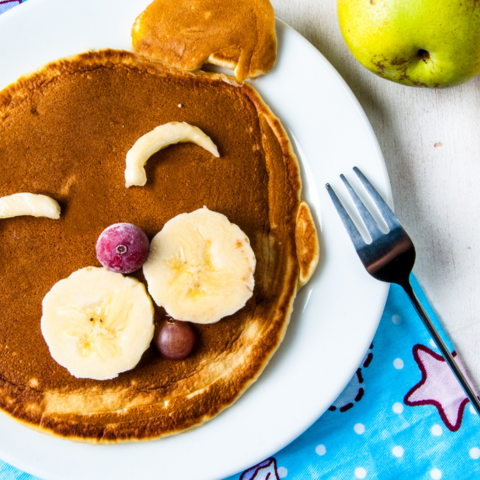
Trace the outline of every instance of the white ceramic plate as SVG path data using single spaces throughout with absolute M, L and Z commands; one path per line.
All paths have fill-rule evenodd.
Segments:
M 289 131 L 301 160 L 306 198 L 313 207 L 321 232 L 321 262 L 313 279 L 300 293 L 295 303 L 295 311 L 285 340 L 258 382 L 232 407 L 198 430 L 161 440 L 141 443 L 100 446 L 84 445 L 44 435 L 23 427 L 4 415 L 0 416 L 0 458 L 21 469 L 47 480 L 130 480 L 134 478 L 165 478 L 171 480 L 211 480 L 223 478 L 247 468 L 271 455 L 292 441 L 312 424 L 333 402 L 353 375 L 374 336 L 386 299 L 388 286 L 372 279 L 363 269 L 324 189 L 326 181 L 341 191 L 338 175 L 343 172 L 352 179 L 351 167 L 358 165 L 391 204 L 391 190 L 381 151 L 365 114 L 342 78 L 317 50 L 296 32 L 281 22 L 276 22 L 279 44 L 277 65 L 269 74 L 253 83 Z M 56 59 L 90 49 L 113 48 L 130 50 L 130 29 L 134 20 L 151 0 L 31 0 L 0 16 L 0 90 L 20 76 Z

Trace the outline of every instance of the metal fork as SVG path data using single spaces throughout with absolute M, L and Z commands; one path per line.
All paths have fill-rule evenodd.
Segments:
M 326 188 L 363 264 L 370 275 L 381 281 L 398 284 L 404 289 L 421 319 L 456 376 L 460 384 L 476 410 L 480 415 L 480 403 L 479 399 L 436 329 L 423 308 L 415 294 L 410 283 L 410 277 L 415 261 L 416 255 L 413 243 L 395 215 L 372 185 L 358 168 L 354 167 L 354 171 L 378 209 L 389 229 L 388 233 L 383 233 L 374 219 L 347 180 L 344 175 L 340 176 L 350 196 L 372 239 L 371 243 L 367 244 L 362 237 L 345 209 L 330 185 L 326 183 Z

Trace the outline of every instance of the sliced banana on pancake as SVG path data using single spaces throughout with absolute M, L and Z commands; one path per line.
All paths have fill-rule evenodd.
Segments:
M 143 268 L 149 292 L 157 304 L 164 307 L 168 314 L 178 320 L 204 324 L 214 323 L 242 308 L 253 294 L 256 259 L 247 236 L 237 225 L 230 223 L 227 217 L 204 207 L 188 214 L 181 214 L 168 221 L 163 228 L 151 241 L 149 257 Z
M 151 131 L 139 138 L 127 154 L 125 176 L 127 188 L 131 186 L 144 186 L 147 181 L 146 173 L 144 167 L 147 161 L 153 154 L 170 145 L 178 143 L 194 143 L 212 153 L 215 157 L 219 157 L 218 149 L 211 139 L 199 128 L 183 122 L 171 122 L 157 127 Z
M 151 342 L 154 331 L 153 317 L 154 313 L 153 305 L 142 283 L 135 279 L 97 267 L 87 267 L 75 272 L 67 278 L 56 283 L 43 299 L 43 313 L 41 321 L 41 331 L 55 361 L 64 367 L 75 377 L 105 380 L 117 377 L 119 373 L 133 369 L 138 363 Z
M 0 198 L 0 218 L 8 218 L 27 215 L 37 217 L 45 217 L 53 219 L 59 219 L 60 217 L 61 209 L 58 203 L 50 197 L 43 195 L 27 193 L 18 193 Z

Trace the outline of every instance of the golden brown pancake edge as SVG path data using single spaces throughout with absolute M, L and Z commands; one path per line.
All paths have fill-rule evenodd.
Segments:
M 300 203 L 301 185 L 298 163 L 283 127 L 252 88 L 223 75 L 202 73 L 181 73 L 126 52 L 108 50 L 84 54 L 55 62 L 0 92 L 0 132 L 4 134 L 13 118 L 19 111 L 23 120 L 32 114 L 30 136 L 35 136 L 36 117 L 55 114 L 41 109 L 46 107 L 42 99 L 66 79 L 76 85 L 103 80 L 114 86 L 137 86 L 148 101 L 152 101 L 146 83 L 159 86 L 172 82 L 170 88 L 180 96 L 172 101 L 182 115 L 188 115 L 188 102 L 180 107 L 184 92 L 194 91 L 192 84 L 204 95 L 213 95 L 212 99 L 234 115 L 239 105 L 257 114 L 257 121 L 248 126 L 252 150 L 252 159 L 263 155 L 266 166 L 258 185 L 268 182 L 266 192 L 260 194 L 244 186 L 243 195 L 262 195 L 267 199 L 268 232 L 255 239 L 255 227 L 234 208 L 229 217 L 249 234 L 258 260 L 255 297 L 240 312 L 200 331 L 200 350 L 187 360 L 184 375 L 177 373 L 183 366 L 170 364 L 174 386 L 164 379 L 158 384 L 149 384 L 148 378 L 153 367 L 167 364 L 150 349 L 136 368 L 109 382 L 84 381 L 71 378 L 48 355 L 48 350 L 35 330 L 32 341 L 40 353 L 19 373 L 12 372 L 14 362 L 10 355 L 22 342 L 12 340 L 13 328 L 0 329 L 0 369 L 0 406 L 3 411 L 24 424 L 40 431 L 72 440 L 95 443 L 143 440 L 162 437 L 200 426 L 229 406 L 258 378 L 284 337 L 293 307 L 300 271 L 296 250 L 295 234 Z M 150 168 L 147 186 L 132 193 L 132 199 L 148 202 L 160 195 L 156 189 L 163 177 L 157 176 L 157 170 L 170 174 L 178 170 L 178 165 L 187 153 L 205 170 L 215 171 L 215 165 L 208 162 L 200 151 L 190 144 L 172 148 Z M 65 205 L 64 225 L 77 228 L 79 223 L 68 223 L 68 218 L 76 212 L 73 197 L 80 195 L 78 179 L 64 191 L 65 183 L 54 186 L 50 177 L 43 185 L 33 171 L 31 187 L 22 182 L 23 190 L 49 194 Z M 15 231 L 28 244 L 37 228 L 52 229 L 60 227 L 45 220 L 18 218 L 0 225 L 1 248 L 16 245 L 10 234 Z M 88 249 L 88 241 L 81 259 L 64 259 L 52 276 L 64 277 L 69 268 L 95 265 L 94 244 Z M 100 140 L 99 147 L 113 166 L 118 159 L 120 172 L 114 173 L 119 179 L 124 168 L 124 153 L 136 136 L 132 133 L 117 152 L 106 151 Z M 227 150 L 236 148 L 236 134 L 215 135 L 216 122 L 212 122 L 213 139 L 219 144 L 223 161 L 231 161 Z M 17 175 L 4 171 L 5 184 L 0 186 L 0 196 L 15 193 Z M 142 226 L 150 237 L 168 218 L 151 220 L 147 215 Z M 95 126 L 105 130 L 105 142 L 125 136 L 125 131 L 117 136 L 117 124 Z M 0 159 L 8 155 L 11 144 L 0 142 Z M 210 346 L 201 345 L 204 338 L 212 341 L 217 349 L 208 356 Z M 136 90 L 119 90 L 111 99 L 124 96 L 126 91 L 140 95 Z M 227 199 L 217 201 L 220 210 L 229 208 Z M 185 175 L 201 171 L 185 164 Z M 144 130 L 157 119 L 149 112 L 152 117 L 145 121 Z M 96 232 L 82 232 L 82 238 L 95 237 Z M 23 351 L 25 364 L 29 362 L 28 346 Z M 231 144 L 222 145 L 223 136 L 231 137 Z M 201 123 L 198 111 L 193 111 L 191 117 Z M 35 250 L 40 256 L 44 255 L 41 242 Z M 35 360 L 43 362 L 41 371 L 36 370 Z M 117 195 L 125 195 L 123 183 Z M 234 337 L 222 339 L 222 331 Z M 261 170 L 261 164 L 255 159 L 255 168 Z M 250 207 L 254 213 L 258 205 L 254 202 Z M 218 328 L 217 336 L 207 330 Z M 250 171 L 247 158 L 245 176 Z M 228 178 L 231 183 L 235 187 L 236 178 Z M 55 230 L 54 234 L 61 238 L 62 232 Z M 26 327 L 20 334 L 29 335 Z M 157 309 L 156 316 L 161 317 L 161 309 Z M 193 209 L 196 199 L 187 208 Z M 176 179 L 161 184 L 167 186 Z M 224 194 L 220 188 L 214 194 Z

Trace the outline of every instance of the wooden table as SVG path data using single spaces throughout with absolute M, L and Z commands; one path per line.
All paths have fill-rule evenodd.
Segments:
M 460 86 L 441 90 L 434 90 L 408 87 L 387 81 L 374 75 L 357 62 L 344 43 L 338 24 L 335 0 L 271 0 L 278 17 L 294 28 L 312 43 L 326 57 L 345 79 L 364 109 L 375 131 L 385 158 L 392 186 L 396 213 L 413 240 L 417 251 L 417 262 L 414 271 L 428 298 L 455 346 L 478 390 L 480 389 L 480 294 L 480 76 Z

